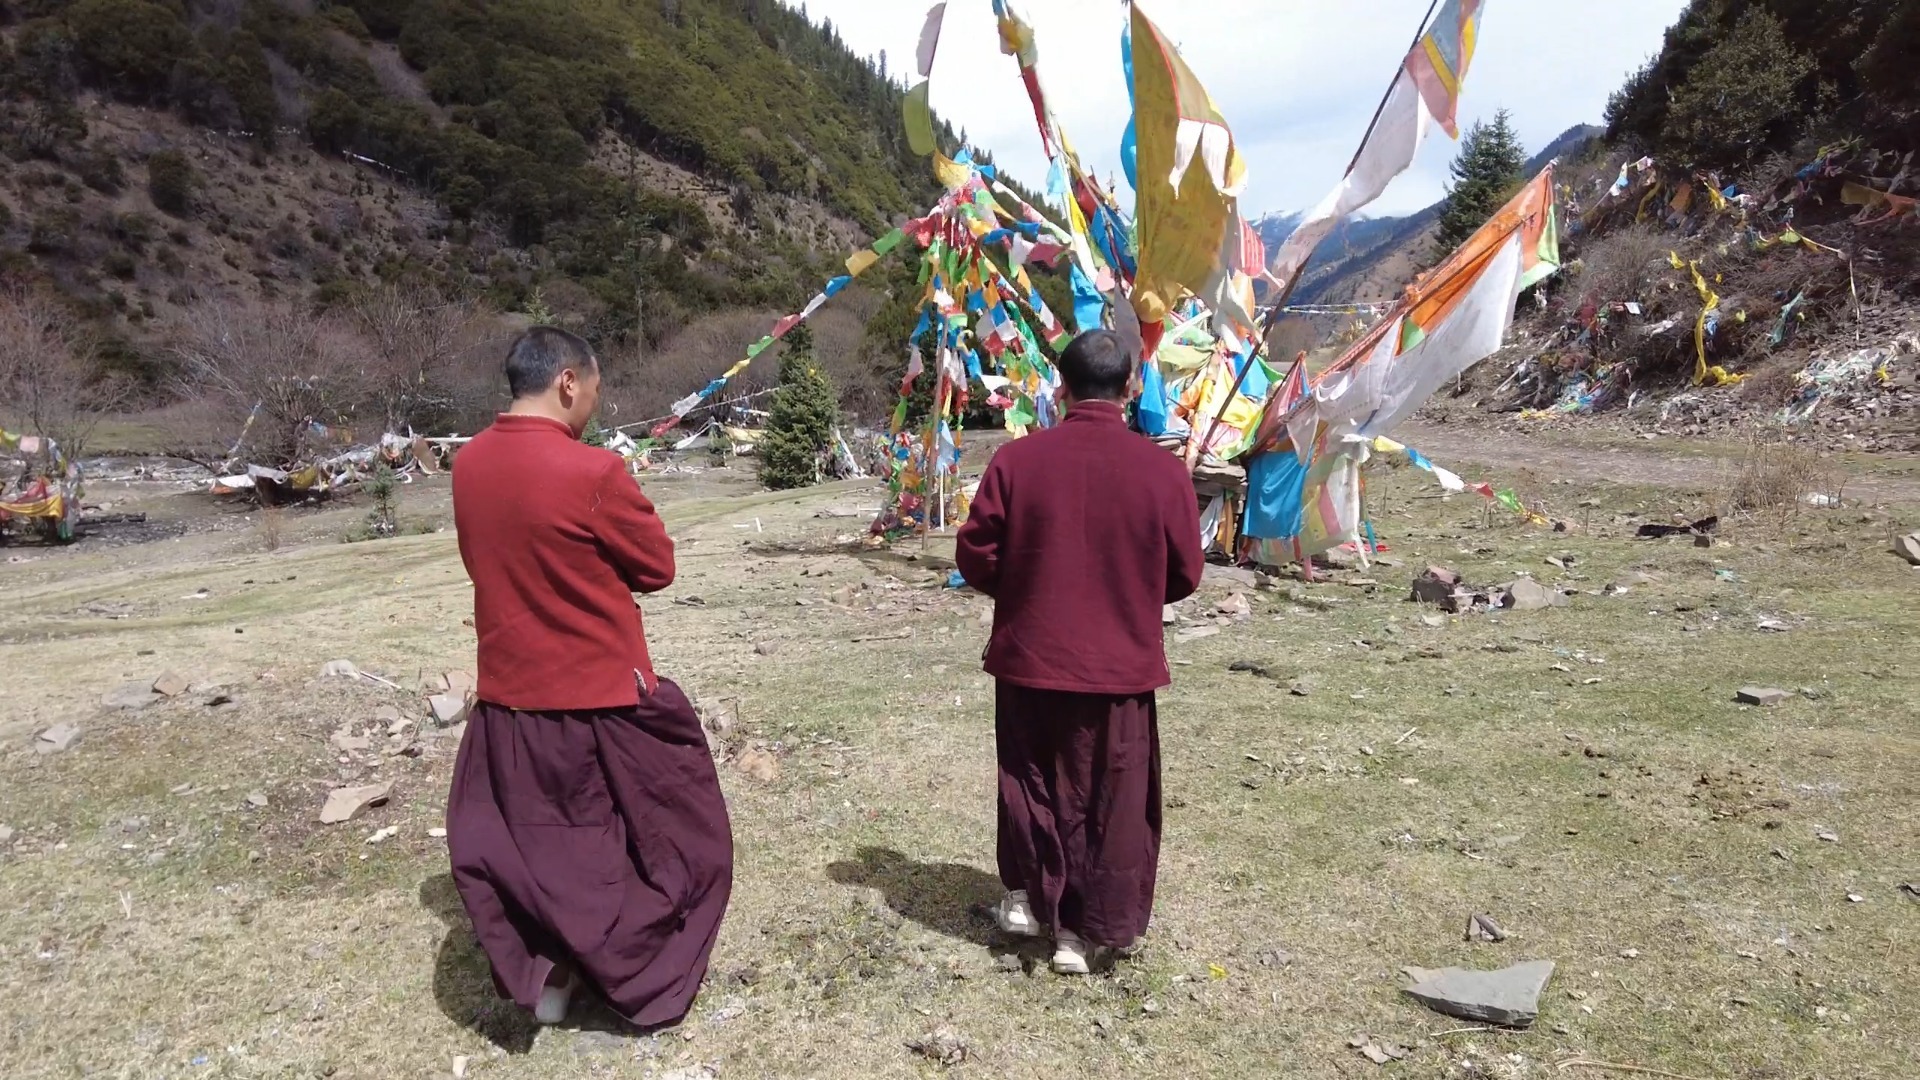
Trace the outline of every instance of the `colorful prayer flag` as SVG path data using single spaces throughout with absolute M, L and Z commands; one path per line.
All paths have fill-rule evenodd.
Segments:
M 1404 67 L 1417 85 L 1429 111 L 1451 138 L 1458 138 L 1456 116 L 1461 83 L 1467 74 L 1475 48 L 1482 0 L 1445 0 L 1435 20 L 1407 57 Z

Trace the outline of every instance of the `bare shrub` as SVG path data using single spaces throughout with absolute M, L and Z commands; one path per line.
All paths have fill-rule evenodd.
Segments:
M 184 397 L 203 395 L 221 404 L 224 418 L 245 432 L 235 447 L 241 456 L 260 463 L 290 465 L 335 442 L 326 429 L 350 422 L 355 404 L 369 399 L 372 390 L 361 362 L 366 347 L 348 320 L 283 303 L 222 301 L 189 310 L 174 350 L 180 367 L 178 392 Z
M 471 305 L 448 301 L 424 287 L 388 284 L 366 291 L 352 304 L 348 316 L 367 345 L 362 368 L 363 383 L 373 396 L 368 409 L 391 431 L 434 430 L 471 410 L 473 399 L 485 389 L 474 385 L 461 363 L 471 346 L 485 333 Z
M 0 406 L 35 434 L 54 440 L 70 459 L 83 455 L 88 439 L 105 416 L 124 407 L 132 398 L 133 389 L 127 382 L 102 375 L 97 364 L 98 341 L 89 327 L 52 297 L 20 286 L 0 291 Z
M 1764 516 L 1791 517 L 1810 504 L 1839 506 L 1845 474 L 1813 448 L 1789 442 L 1783 430 L 1764 428 L 1752 431 L 1732 465 L 1722 501 L 1727 510 Z
M 1579 278 L 1577 308 L 1588 302 L 1603 305 L 1611 302 L 1643 299 L 1650 293 L 1652 285 L 1664 275 L 1672 273 L 1667 260 L 1673 239 L 1646 225 L 1635 225 L 1595 240 L 1583 247 L 1581 258 L 1584 269 Z
M 278 551 L 284 543 L 284 509 L 276 506 L 263 506 L 260 510 L 258 531 L 262 549 L 269 553 Z

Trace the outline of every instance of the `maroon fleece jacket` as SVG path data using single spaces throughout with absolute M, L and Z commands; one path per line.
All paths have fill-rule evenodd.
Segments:
M 640 700 L 639 683 L 656 686 L 635 594 L 666 589 L 675 577 L 674 547 L 663 524 L 617 454 L 580 443 L 564 423 L 540 417 L 503 415 L 458 452 L 453 473 L 454 511 L 460 551 L 473 585 L 478 653 L 478 696 L 484 701 L 522 711 L 577 711 L 632 706 Z
M 985 671 L 1008 683 L 1028 688 L 1124 696 L 1154 691 L 1171 683 L 1161 622 L 1163 606 L 1193 594 L 1204 570 L 1196 496 L 1181 459 L 1128 429 L 1117 404 L 1092 401 L 1075 403 L 1062 424 L 1003 445 L 989 465 L 958 538 L 958 566 L 968 584 L 996 599 L 993 633 L 985 656 Z

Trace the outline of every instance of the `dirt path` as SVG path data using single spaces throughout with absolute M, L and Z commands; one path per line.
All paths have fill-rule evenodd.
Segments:
M 1654 443 L 1641 447 L 1569 440 L 1562 431 L 1553 440 L 1500 430 L 1414 423 L 1403 426 L 1394 436 L 1442 464 L 1524 467 L 1558 477 L 1685 488 L 1710 488 L 1724 481 L 1735 459 L 1736 448 L 1723 444 L 1709 444 L 1678 453 Z M 1920 503 L 1920 477 L 1887 474 L 1901 468 L 1920 468 L 1920 462 L 1907 455 L 1861 455 L 1844 465 L 1851 474 L 1844 491 L 1847 498 L 1883 503 Z M 1892 466 L 1885 473 L 1875 466 Z

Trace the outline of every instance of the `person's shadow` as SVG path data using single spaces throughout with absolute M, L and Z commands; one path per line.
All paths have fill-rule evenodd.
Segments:
M 857 851 L 857 861 L 838 861 L 827 866 L 828 876 L 838 884 L 880 889 L 888 906 L 903 917 L 943 935 L 964 939 L 985 947 L 1008 944 L 1011 940 L 999 931 L 990 912 L 1005 892 L 997 876 L 963 864 L 919 862 L 896 850 L 867 845 Z
M 436 956 L 433 990 L 438 1008 L 452 1021 L 484 1037 L 513 1056 L 529 1053 L 540 1030 L 530 1013 L 497 994 L 488 959 L 480 947 L 450 874 L 442 873 L 425 879 L 418 888 L 421 905 L 439 918 L 447 929 Z M 577 996 L 568 1020 L 560 1029 L 638 1039 L 647 1034 L 633 1027 L 589 993 Z

